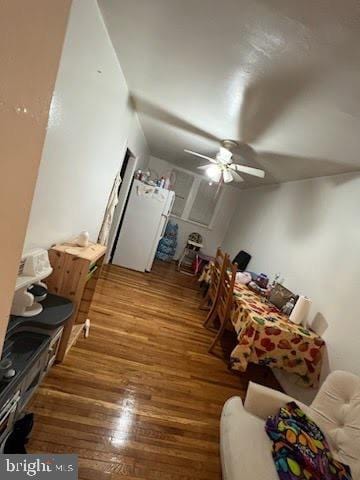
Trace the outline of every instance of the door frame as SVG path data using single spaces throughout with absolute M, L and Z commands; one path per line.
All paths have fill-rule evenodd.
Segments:
M 128 160 L 125 172 L 121 182 L 118 203 L 115 209 L 114 214 L 113 220 L 109 236 L 108 246 L 104 262 L 109 263 L 113 253 L 114 247 L 115 242 L 117 242 L 119 226 L 121 221 L 130 191 L 135 172 L 137 167 L 138 159 L 129 151 L 130 154 Z

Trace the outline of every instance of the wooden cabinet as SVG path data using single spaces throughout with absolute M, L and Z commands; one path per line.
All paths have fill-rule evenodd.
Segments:
M 106 247 L 98 244 L 91 244 L 87 247 L 79 247 L 75 244 L 71 242 L 56 245 L 49 250 L 49 256 L 50 262 L 53 268 L 53 272 L 46 280 L 49 292 L 62 296 L 70 300 L 74 303 L 74 313 L 65 326 L 57 356 L 57 361 L 61 362 L 84 328 L 85 321 L 88 317 L 88 313 L 104 259 L 106 251 Z

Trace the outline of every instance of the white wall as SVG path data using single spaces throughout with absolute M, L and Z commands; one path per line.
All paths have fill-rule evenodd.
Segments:
M 313 305 L 309 318 L 310 324 L 317 315 L 317 321 L 322 319 L 329 325 L 323 336 L 326 340 L 329 359 L 329 366 L 326 360 L 324 374 L 330 369 L 342 369 L 351 371 L 360 375 L 360 323 L 359 319 L 360 305 L 360 224 L 359 211 L 360 189 L 360 173 L 321 178 L 243 191 L 223 246 L 233 254 L 243 248 L 253 255 L 249 268 L 254 271 L 272 274 L 279 271 L 285 278 L 285 285 L 295 292 L 312 297 Z M 304 396 L 304 391 L 296 390 L 289 382 L 289 378 L 281 375 L 280 379 L 288 392 L 295 393 L 299 397 Z
M 47 134 L 25 244 L 25 250 L 34 246 L 48 247 L 53 243 L 69 239 L 82 230 L 88 230 L 92 240 L 96 240 L 102 221 L 107 201 L 115 175 L 123 160 L 127 145 L 140 160 L 140 166 L 148 163 L 148 149 L 136 115 L 128 106 L 128 88 L 95 0 L 74 0 L 72 8 L 62 56 L 51 107 Z
M 178 243 L 175 258 L 180 256 L 190 233 L 197 232 L 201 234 L 203 238 L 204 247 L 202 250 L 205 254 L 214 255 L 217 249 L 222 243 L 238 201 L 240 190 L 226 185 L 220 195 L 217 210 L 211 229 L 183 220 L 176 218 L 172 218 L 172 222 L 179 224 Z M 177 168 L 177 166 L 166 161 L 155 157 L 150 157 L 149 168 L 153 169 L 159 176 L 164 176 L 169 174 L 173 168 Z M 194 172 L 188 172 L 192 174 Z

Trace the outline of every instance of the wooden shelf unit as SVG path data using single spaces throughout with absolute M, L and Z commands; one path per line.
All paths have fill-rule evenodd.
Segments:
M 75 345 L 84 328 L 84 324 L 76 324 L 72 326 L 72 327 L 70 335 L 68 342 L 66 346 L 64 358 L 65 358 L 68 353 L 73 345 Z M 57 362 L 61 361 L 57 356 Z
M 57 356 L 57 362 L 63 361 L 71 346 L 75 344 L 84 327 L 88 314 L 106 252 L 106 247 L 98 244 L 91 244 L 87 247 L 79 247 L 73 242 L 66 242 L 66 243 L 53 246 L 49 251 L 49 257 L 53 270 L 52 274 L 48 277 L 46 282 L 50 292 L 64 297 L 70 300 L 74 303 L 74 312 L 72 316 L 65 325 Z

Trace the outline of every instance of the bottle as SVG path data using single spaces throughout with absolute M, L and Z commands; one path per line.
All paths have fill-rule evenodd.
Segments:
M 287 315 L 290 315 L 295 305 L 295 299 L 292 297 L 282 308 L 282 312 Z
M 151 174 L 150 170 L 147 170 L 143 172 L 143 177 L 142 181 L 145 183 L 146 183 L 150 180 Z
M 272 281 L 269 287 L 270 289 L 270 295 L 271 293 L 271 292 L 274 288 L 275 286 L 278 282 L 280 277 L 280 273 L 276 273 L 273 280 Z

